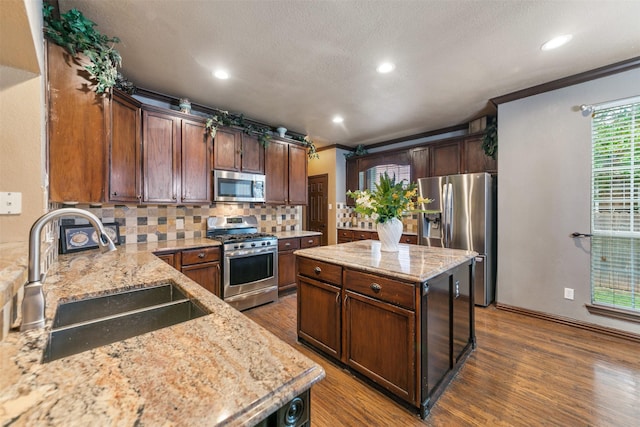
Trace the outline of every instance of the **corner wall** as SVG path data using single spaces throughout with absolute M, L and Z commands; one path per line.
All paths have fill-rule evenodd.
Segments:
M 41 1 L 21 0 L 2 0 L 0 4 L 0 39 L 11 42 L 0 54 L 0 147 L 0 191 L 22 192 L 22 213 L 17 215 L 0 215 L 0 243 L 27 241 L 31 223 L 47 210 L 45 144 L 45 114 L 43 70 L 44 66 Z M 15 30 L 17 24 L 21 31 Z
M 575 231 L 588 233 L 590 228 L 591 154 L 591 119 L 582 115 L 579 110 L 580 104 L 595 104 L 640 95 L 640 68 L 604 78 L 503 104 L 498 107 L 499 156 L 498 169 L 498 245 L 497 302 L 508 305 L 640 334 L 640 325 L 590 314 L 585 307 L 591 300 L 590 277 L 590 243 L 588 239 L 572 239 L 568 235 Z M 575 289 L 575 300 L 568 300 L 563 298 L 565 287 Z

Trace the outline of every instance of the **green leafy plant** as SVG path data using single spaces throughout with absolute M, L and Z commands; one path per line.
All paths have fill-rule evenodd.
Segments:
M 309 159 L 318 159 L 319 157 L 315 144 L 308 135 L 303 137 L 299 136 L 294 136 L 291 138 L 302 143 L 308 150 L 307 154 Z
M 347 153 L 344 154 L 345 158 L 349 159 L 349 158 L 357 156 L 360 156 L 368 154 L 368 152 L 366 149 L 363 144 L 358 144 L 360 145 L 357 145 L 354 151 Z
M 242 128 L 243 132 L 250 135 L 256 136 L 262 146 L 267 147 L 272 137 L 272 132 L 270 128 L 266 126 L 262 126 L 246 122 L 242 114 L 236 115 L 223 110 L 216 110 L 215 114 L 208 117 L 205 123 L 205 128 L 213 139 L 216 135 L 218 126 L 236 126 Z M 308 149 L 308 158 L 319 158 L 315 145 L 311 139 L 307 136 L 303 137 L 293 136 L 292 139 L 302 142 Z
M 102 93 L 116 84 L 117 74 L 117 67 L 121 66 L 121 57 L 118 51 L 113 48 L 114 44 L 119 42 L 119 38 L 104 35 L 95 30 L 96 24 L 84 16 L 81 12 L 74 8 L 61 15 L 59 20 L 53 17 L 53 6 L 43 2 L 44 34 L 48 39 L 64 48 L 75 57 L 80 53 L 84 54 L 92 63 L 84 67 L 95 82 L 95 89 L 96 93 Z
M 377 223 L 384 223 L 394 218 L 400 219 L 405 214 L 413 212 L 423 212 L 420 210 L 416 210 L 416 205 L 428 204 L 434 200 L 424 198 L 417 196 L 417 185 L 414 183 L 408 183 L 404 184 L 405 179 L 396 183 L 395 176 L 391 177 L 385 172 L 380 178 L 379 182 L 375 184 L 375 191 L 364 190 L 348 191 L 347 195 L 356 201 L 355 212 L 369 217 Z
M 485 129 L 482 144 L 482 148 L 486 155 L 496 159 L 496 157 L 498 146 L 497 121 L 497 117 L 491 117 L 488 121 L 487 125 Z

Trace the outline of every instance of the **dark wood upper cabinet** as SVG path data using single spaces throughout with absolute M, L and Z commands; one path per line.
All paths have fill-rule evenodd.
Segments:
M 49 196 L 52 202 L 101 202 L 105 200 L 106 174 L 108 160 L 107 121 L 109 116 L 109 94 L 98 95 L 91 89 L 88 75 L 83 67 L 89 63 L 88 58 L 75 59 L 61 47 L 47 42 L 47 58 L 48 116 Z
M 358 158 L 349 158 L 346 162 L 346 191 L 355 191 L 359 189 L 359 175 Z M 355 206 L 355 199 L 347 196 L 346 201 L 346 206 Z
M 289 144 L 288 148 L 289 154 L 288 166 L 289 170 L 288 189 L 289 196 L 288 197 L 290 205 L 306 205 L 307 203 L 308 192 L 307 185 L 307 152 L 305 147 Z
M 442 176 L 456 174 L 460 173 L 461 168 L 460 143 L 459 141 L 449 143 L 433 145 L 430 155 L 430 162 L 431 176 Z
M 265 193 L 266 195 L 266 203 L 283 205 L 287 203 L 288 199 L 288 143 L 276 140 L 271 140 L 269 144 L 266 148 L 265 163 L 266 185 Z
M 144 185 L 143 202 L 169 204 L 178 202 L 180 172 L 180 143 L 179 120 L 170 114 L 143 110 L 143 153 Z
M 243 172 L 264 174 L 265 170 L 265 148 L 260 143 L 257 137 L 243 133 L 242 132 L 241 137 L 242 144 L 241 147 L 241 169 Z
M 217 129 L 215 138 L 213 156 L 213 169 L 253 173 L 265 173 L 265 150 L 259 142 L 257 137 L 243 133 L 241 130 L 222 126 Z
M 420 147 L 412 149 L 410 153 L 411 157 L 411 181 L 414 182 L 421 178 L 430 177 L 430 161 L 429 163 L 430 155 L 430 147 Z
M 270 204 L 287 205 L 307 205 L 307 155 L 306 148 L 298 145 L 272 139 L 266 149 L 265 160 L 266 190 L 266 203 Z
M 141 151 L 141 104 L 136 100 L 114 89 L 111 101 L 111 114 L 110 127 L 111 131 L 109 165 L 109 202 L 128 202 L 139 203 L 141 199 L 142 182 Z
M 235 171 L 240 171 L 241 165 L 241 131 L 235 129 L 219 126 L 214 139 L 213 164 L 213 168 L 217 169 Z
M 203 121 L 187 118 L 180 114 L 144 106 L 143 111 L 143 177 L 144 184 L 143 201 L 149 203 L 169 204 L 180 203 L 209 203 L 211 199 L 211 142 Z
M 463 143 L 463 173 L 471 173 L 482 172 L 497 173 L 497 161 L 485 154 L 482 148 L 482 142 L 483 138 L 481 134 L 476 136 L 467 138 L 466 137 Z
M 211 159 L 212 145 L 204 123 L 193 121 L 183 119 L 181 125 L 181 199 L 182 203 L 209 203 L 212 199 L 212 186 Z

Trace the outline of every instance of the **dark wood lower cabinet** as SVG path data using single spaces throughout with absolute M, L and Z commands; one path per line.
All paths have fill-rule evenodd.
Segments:
M 335 358 L 339 359 L 341 355 L 341 288 L 330 284 L 307 278 L 299 278 L 298 283 L 298 334 L 301 338 Z
M 344 358 L 349 366 L 370 378 L 396 395 L 409 402 L 416 404 L 416 371 L 415 312 L 346 290 L 345 295 L 345 322 L 344 329 L 345 335 Z
M 184 266 L 180 269 L 182 273 L 199 284 L 204 288 L 216 295 L 221 297 L 220 276 L 220 262 L 210 262 L 212 263 L 207 263 Z
M 366 378 L 418 410 L 423 419 L 453 377 L 475 345 L 473 321 L 473 259 L 424 282 L 411 282 L 354 268 L 351 264 L 339 265 L 297 255 L 298 307 L 298 338 Z
M 278 290 L 280 293 L 296 289 L 296 261 L 294 253 L 295 249 L 314 247 L 320 245 L 320 235 L 279 239 L 278 240 Z
M 155 255 L 193 280 L 207 290 L 219 297 L 222 295 L 221 283 L 220 250 L 218 247 L 203 247 L 201 248 L 191 249 L 180 251 L 164 251 L 156 252 Z

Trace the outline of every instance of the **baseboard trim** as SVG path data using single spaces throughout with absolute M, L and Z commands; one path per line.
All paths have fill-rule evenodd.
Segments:
M 629 340 L 640 343 L 640 335 L 617 329 L 602 326 L 590 323 L 555 315 L 499 303 L 496 303 L 496 308 L 502 310 L 537 318 L 586 330 Z

